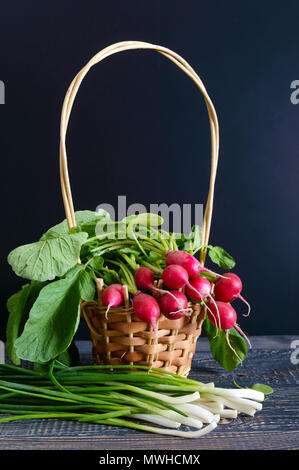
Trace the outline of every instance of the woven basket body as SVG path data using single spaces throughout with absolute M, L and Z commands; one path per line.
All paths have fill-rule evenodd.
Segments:
M 188 307 L 192 307 L 192 314 L 176 320 L 168 319 L 161 315 L 158 321 L 158 337 L 156 341 L 154 332 L 150 324 L 139 320 L 135 315 L 132 307 L 123 307 L 113 308 L 105 315 L 107 308 L 99 305 L 95 300 L 91 302 L 81 302 L 81 312 L 89 327 L 92 344 L 93 355 L 97 364 L 119 364 L 142 365 L 159 368 L 182 375 L 187 375 L 191 367 L 192 358 L 195 352 L 197 339 L 201 333 L 201 329 L 205 314 L 204 309 L 198 304 L 189 303 Z
M 196 341 L 201 333 L 201 328 L 205 313 L 198 304 L 190 304 L 192 315 L 176 320 L 168 320 L 162 314 L 158 323 L 158 337 L 155 345 L 155 336 L 150 325 L 139 320 L 135 315 L 127 299 L 125 307 L 111 309 L 105 317 L 106 308 L 100 306 L 100 295 L 99 302 L 81 302 L 81 313 L 89 326 L 94 356 L 97 363 L 116 364 L 138 364 L 154 366 L 181 374 L 187 375 L 191 365 L 191 360 L 196 348 Z M 66 147 L 66 136 L 70 116 L 76 95 L 85 76 L 93 66 L 108 57 L 120 52 L 138 50 L 150 50 L 155 51 L 168 59 L 186 74 L 195 84 L 202 94 L 207 108 L 210 125 L 211 137 L 211 160 L 209 190 L 204 214 L 202 230 L 202 245 L 207 247 L 209 238 L 213 206 L 214 190 L 218 162 L 219 142 L 219 129 L 217 115 L 212 102 L 200 78 L 186 60 L 176 53 L 165 47 L 144 42 L 136 41 L 123 41 L 107 47 L 96 54 L 79 72 L 74 78 L 67 91 L 62 108 L 60 127 L 60 176 L 62 195 L 68 227 L 72 228 L 76 226 L 76 221 L 69 178 Z M 200 260 L 203 266 L 205 261 L 206 251 L 200 249 Z

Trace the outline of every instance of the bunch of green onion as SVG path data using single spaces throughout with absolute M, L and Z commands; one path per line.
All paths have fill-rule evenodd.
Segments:
M 249 388 L 229 389 L 215 387 L 213 383 L 206 384 L 157 369 L 140 366 L 122 366 L 100 365 L 68 367 L 54 360 L 48 371 L 43 373 L 7 364 L 0 365 L 0 413 L 6 415 L 0 419 L 0 423 L 22 419 L 51 418 L 126 427 L 154 433 L 190 438 L 197 438 L 212 431 L 217 425 L 221 418 L 236 418 L 239 412 L 253 416 L 257 410 L 261 410 L 264 393 Z M 182 424 L 196 430 L 179 430 Z

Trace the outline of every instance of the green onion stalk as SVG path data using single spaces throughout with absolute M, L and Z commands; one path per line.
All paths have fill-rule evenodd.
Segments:
M 50 364 L 46 373 L 6 364 L 0 365 L 0 413 L 4 415 L 0 420 L 0 424 L 17 420 L 43 418 L 69 420 L 124 427 L 155 433 L 190 438 L 201 437 L 215 428 L 221 417 L 236 418 L 239 412 L 254 416 L 255 412 L 261 410 L 265 394 L 260 391 L 245 388 L 231 389 L 218 388 L 211 384 L 206 384 L 162 370 L 144 366 L 96 365 L 68 367 L 56 360 Z M 185 430 L 179 429 L 182 425 L 189 427 Z

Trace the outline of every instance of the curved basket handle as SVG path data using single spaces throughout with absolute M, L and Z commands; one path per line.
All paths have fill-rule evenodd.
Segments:
M 67 160 L 66 146 L 65 142 L 67 129 L 71 111 L 78 90 L 85 76 L 93 65 L 101 61 L 109 56 L 122 51 L 138 49 L 150 49 L 158 52 L 170 60 L 174 63 L 193 80 L 203 95 L 206 104 L 210 122 L 211 140 L 211 163 L 210 182 L 208 196 L 203 221 L 202 244 L 207 246 L 209 237 L 213 207 L 214 189 L 218 161 L 219 143 L 219 129 L 217 115 L 212 102 L 200 78 L 188 63 L 180 56 L 171 50 L 161 46 L 139 41 L 123 41 L 107 47 L 95 55 L 80 71 L 73 80 L 67 91 L 63 104 L 61 116 L 60 131 L 60 177 L 62 194 L 68 226 L 71 228 L 76 225 L 73 203 L 69 179 Z M 200 258 L 202 263 L 205 261 L 205 251 L 201 250 Z

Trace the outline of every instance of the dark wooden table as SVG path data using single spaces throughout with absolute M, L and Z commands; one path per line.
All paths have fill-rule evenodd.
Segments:
M 291 362 L 291 353 L 295 351 L 290 347 L 293 340 L 299 340 L 299 336 L 276 336 L 274 337 L 251 337 L 253 347 L 243 365 L 233 372 L 226 372 L 218 366 L 212 358 L 206 338 L 201 338 L 198 342 L 198 350 L 194 360 L 190 377 L 205 382 L 213 381 L 218 386 L 233 387 L 233 380 L 244 387 L 258 382 L 267 384 L 273 387 L 275 391 L 264 404 L 263 410 L 256 413 L 255 417 L 240 416 L 234 420 L 227 420 L 221 424 L 211 433 L 199 439 L 186 439 L 163 436 L 128 429 L 67 421 L 49 420 L 28 420 L 4 423 L 0 424 L 0 450 L 17 449 L 40 449 L 115 450 L 147 450 L 159 449 L 168 450 L 207 449 L 220 450 L 279 449 L 290 450 L 299 449 L 299 366 Z M 91 363 L 90 342 L 78 342 L 82 363 Z

